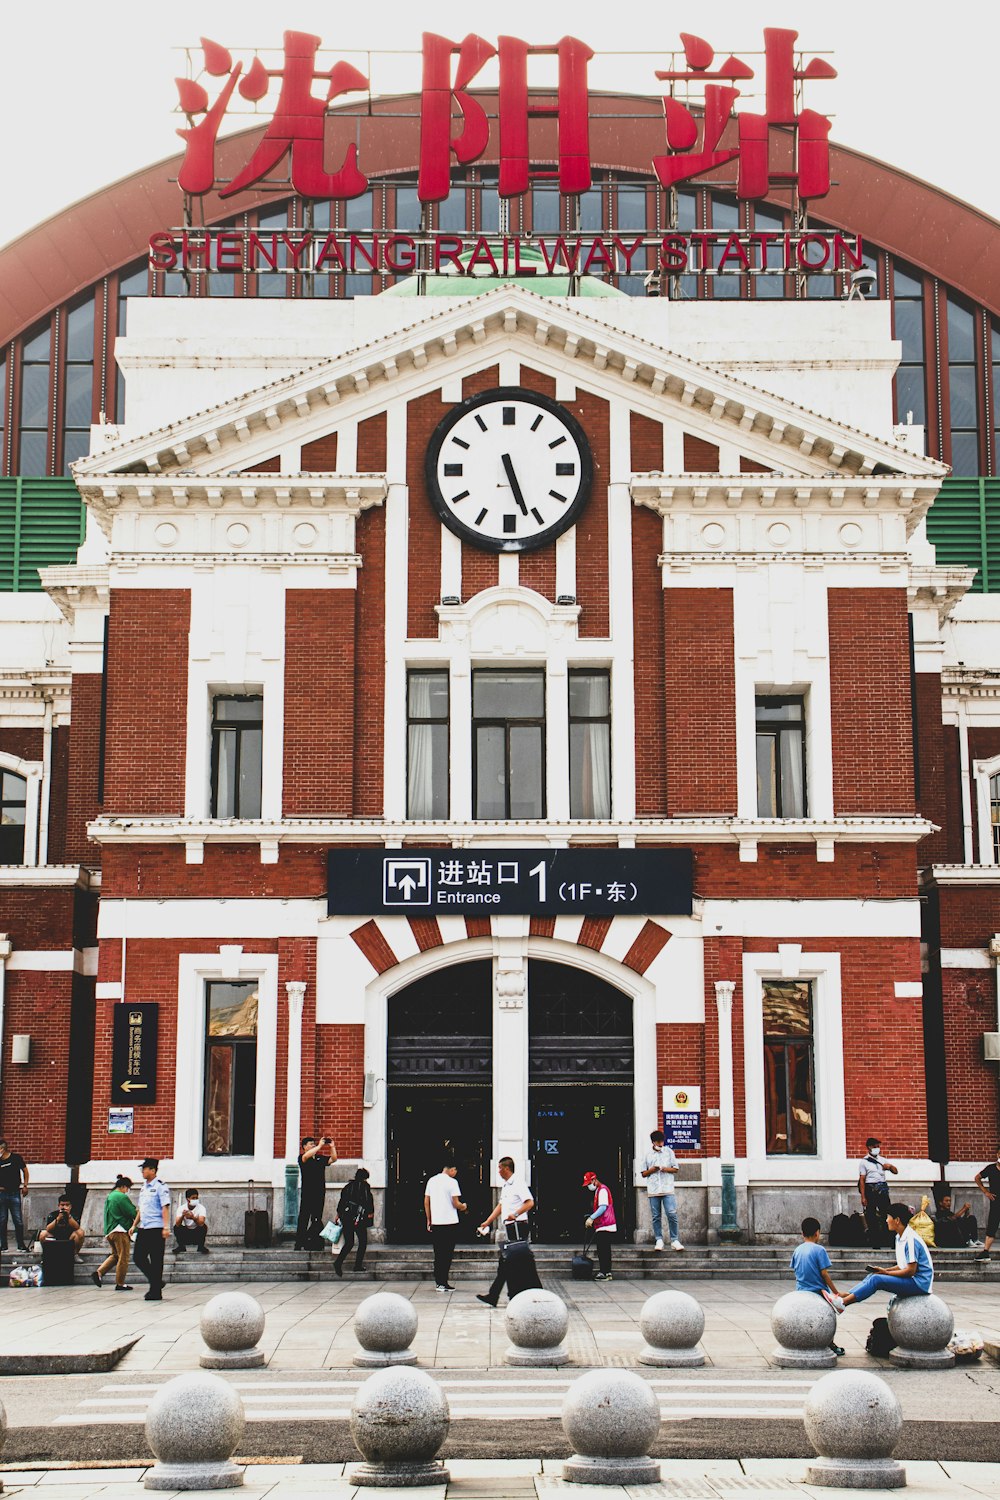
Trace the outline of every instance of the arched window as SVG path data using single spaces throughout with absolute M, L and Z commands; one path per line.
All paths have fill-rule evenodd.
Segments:
M 26 778 L 10 771 L 4 770 L 0 773 L 0 864 L 20 864 L 24 863 L 27 796 L 27 783 Z

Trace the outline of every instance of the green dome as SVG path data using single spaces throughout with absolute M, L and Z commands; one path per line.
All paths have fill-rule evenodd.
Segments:
M 501 284 L 522 286 L 541 296 L 560 297 L 576 296 L 598 298 L 620 298 L 627 294 L 594 276 L 583 275 L 576 278 L 575 288 L 570 289 L 571 278 L 568 274 L 556 275 L 543 274 L 511 275 L 502 279 L 474 271 L 470 277 L 453 271 L 442 273 L 413 273 L 396 283 L 380 295 L 394 297 L 467 297 L 491 291 Z M 544 268 L 544 260 L 539 250 L 528 247 L 521 250 L 520 261 L 522 266 L 533 264 Z

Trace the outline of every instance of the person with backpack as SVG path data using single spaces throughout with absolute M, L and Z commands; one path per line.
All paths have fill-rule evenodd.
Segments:
M 612 1279 L 611 1268 L 611 1239 L 617 1228 L 612 1195 L 609 1188 L 601 1182 L 592 1170 L 584 1174 L 582 1186 L 594 1193 L 591 1212 L 585 1221 L 587 1229 L 594 1228 L 600 1269 L 593 1279 L 599 1281 L 608 1281 Z
M 837 1312 L 843 1312 L 847 1306 L 866 1300 L 881 1290 L 897 1297 L 930 1294 L 933 1282 L 933 1264 L 927 1246 L 909 1223 L 913 1213 L 907 1205 L 890 1203 L 887 1215 L 887 1225 L 895 1237 L 896 1265 L 889 1267 L 871 1267 L 869 1275 L 848 1293 L 842 1297 L 827 1290 L 823 1294 Z
M 859 1163 L 859 1179 L 858 1184 L 862 1207 L 872 1248 L 878 1248 L 887 1241 L 886 1219 L 890 1196 L 886 1173 L 897 1174 L 899 1168 L 882 1158 L 879 1138 L 869 1137 L 866 1142 L 866 1154 Z
M 368 1229 L 374 1219 L 374 1200 L 369 1184 L 369 1172 L 360 1166 L 355 1173 L 354 1178 L 345 1185 L 339 1200 L 335 1220 L 341 1224 L 343 1233 L 340 1251 L 334 1261 L 334 1270 L 338 1277 L 343 1277 L 343 1262 L 357 1239 L 357 1249 L 354 1265 L 354 1272 L 361 1272 L 367 1247 Z

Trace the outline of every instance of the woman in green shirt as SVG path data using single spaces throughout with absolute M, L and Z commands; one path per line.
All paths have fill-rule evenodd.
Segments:
M 135 1218 L 135 1205 L 127 1194 L 133 1183 L 128 1177 L 119 1175 L 114 1188 L 108 1195 L 104 1207 L 104 1232 L 112 1251 L 98 1269 L 93 1272 L 91 1278 L 99 1288 L 102 1284 L 102 1278 L 114 1265 L 116 1278 L 115 1291 L 128 1291 L 132 1289 L 125 1281 L 130 1257 L 130 1231 Z

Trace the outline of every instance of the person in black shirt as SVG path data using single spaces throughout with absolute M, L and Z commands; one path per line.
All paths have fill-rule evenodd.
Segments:
M 936 1245 L 940 1248 L 960 1248 L 976 1242 L 978 1235 L 978 1227 L 976 1219 L 971 1215 L 970 1206 L 967 1202 L 957 1211 L 953 1209 L 951 1194 L 946 1194 L 941 1197 L 934 1219 Z
M 7 1221 L 9 1212 L 13 1221 L 18 1250 L 25 1250 L 22 1207 L 22 1198 L 28 1192 L 29 1174 L 25 1161 L 19 1154 L 11 1152 L 7 1142 L 0 1140 L 0 1249 L 7 1251 Z
M 298 1161 L 301 1182 L 300 1195 L 300 1209 L 297 1226 L 295 1246 L 296 1250 L 309 1249 L 324 1249 L 324 1243 L 318 1235 L 322 1227 L 326 1186 L 326 1168 L 338 1159 L 331 1137 L 325 1136 L 320 1139 L 309 1136 L 302 1139 Z
M 341 1194 L 335 1218 L 342 1225 L 343 1235 L 340 1250 L 334 1261 L 334 1269 L 338 1277 L 343 1277 L 343 1263 L 357 1236 L 357 1248 L 354 1264 L 355 1272 L 361 1272 L 367 1245 L 368 1229 L 374 1218 L 374 1204 L 372 1192 L 368 1184 L 369 1172 L 363 1168 L 358 1168 L 353 1179 L 347 1183 Z
M 68 1197 L 60 1196 L 57 1209 L 48 1214 L 45 1225 L 40 1232 L 39 1239 L 44 1244 L 46 1240 L 71 1241 L 75 1252 L 78 1256 L 82 1249 L 85 1237 L 79 1223 L 72 1215 L 72 1204 Z
M 1000 1148 L 998 1148 L 995 1161 L 989 1164 L 976 1174 L 975 1181 L 985 1194 L 989 1202 L 989 1208 L 983 1250 L 977 1258 L 988 1259 L 994 1238 L 1000 1225 Z

